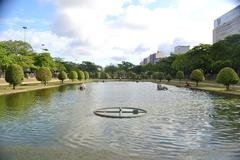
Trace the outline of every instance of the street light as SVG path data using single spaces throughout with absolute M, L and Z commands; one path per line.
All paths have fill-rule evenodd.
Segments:
M 42 48 L 41 47 L 42 50 L 48 52 L 46 51 L 50 51 L 46 48 L 45 49 L 45 44 L 41 44 Z
M 25 26 L 22 27 L 24 31 L 24 42 L 26 42 L 26 33 L 27 27 Z

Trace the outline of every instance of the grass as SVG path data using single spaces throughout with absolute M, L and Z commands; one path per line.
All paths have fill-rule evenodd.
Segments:
M 203 81 L 205 82 L 200 82 L 198 87 L 195 86 L 197 85 L 193 82 L 190 82 L 191 86 L 192 87 L 188 87 L 188 88 L 196 90 L 208 91 L 209 92 L 222 95 L 239 96 L 240 96 L 240 86 L 236 85 L 234 85 L 230 86 L 230 90 L 227 91 L 225 86 L 220 84 L 218 84 L 212 81 L 211 82 L 207 81 Z M 185 81 L 182 81 L 180 82 L 176 80 L 171 80 L 173 81 L 168 82 L 165 80 L 159 83 L 161 83 L 165 84 L 172 85 L 179 87 L 185 87 Z
M 54 79 L 53 80 L 49 82 L 47 86 L 45 86 L 35 79 L 31 78 L 32 79 L 25 79 L 22 85 L 18 86 L 17 86 L 15 90 L 12 89 L 12 86 L 8 85 L 3 79 L 0 79 L 0 95 L 4 95 L 17 93 L 43 89 L 61 86 L 62 85 L 78 84 L 83 82 L 77 80 L 73 82 L 69 80 L 64 81 L 64 84 L 62 84 L 60 80 Z M 206 91 L 218 94 L 227 95 L 231 95 L 240 96 L 240 87 L 239 85 L 231 86 L 231 90 L 227 91 L 224 85 L 218 84 L 213 81 L 208 81 L 200 82 L 198 87 L 196 87 L 194 82 L 189 82 L 191 85 L 190 89 Z M 143 82 L 152 82 L 165 84 L 169 85 L 173 85 L 179 87 L 185 87 L 185 84 L 186 80 L 182 80 L 180 83 L 178 80 L 172 80 L 169 82 L 166 80 L 159 81 L 147 79 L 148 80 L 140 80 Z M 135 81 L 137 80 L 122 79 L 121 81 L 118 79 L 107 79 L 109 80 L 103 79 L 92 79 L 91 82 L 102 82 L 103 80 L 106 82 L 116 81 L 119 82 L 124 81 L 122 82 L 129 81 Z
M 30 91 L 44 89 L 50 88 L 57 87 L 64 85 L 77 84 L 82 83 L 82 81 L 77 81 L 77 80 L 73 82 L 70 80 L 66 80 L 62 85 L 61 81 L 57 80 L 53 80 L 48 83 L 47 86 L 43 86 L 45 85 L 38 81 L 25 82 L 21 85 L 17 86 L 15 90 L 13 90 L 11 85 L 0 85 L 0 95 L 4 95 L 18 93 Z

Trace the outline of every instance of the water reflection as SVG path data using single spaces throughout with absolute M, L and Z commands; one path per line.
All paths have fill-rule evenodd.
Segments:
M 227 98 L 220 96 L 211 95 L 205 92 L 193 91 L 187 89 L 168 86 L 169 90 L 164 92 L 157 91 L 155 84 L 151 83 L 111 82 L 107 83 L 94 83 L 88 84 L 86 90 L 80 91 L 78 85 L 65 86 L 16 95 L 0 97 L 0 114 L 2 121 L 0 121 L 0 143 L 3 145 L 30 145 L 37 144 L 47 148 L 49 144 L 64 146 L 67 148 L 78 148 L 84 146 L 94 149 L 99 149 L 110 150 L 119 154 L 142 155 L 148 159 L 187 159 L 230 159 L 240 156 L 239 150 L 240 146 L 240 100 L 236 98 Z M 142 117 L 134 119 L 108 119 L 95 116 L 92 111 L 104 107 L 135 107 L 144 109 L 148 111 L 146 115 Z M 17 118 L 16 112 L 21 113 L 21 117 L 11 121 L 7 118 L 7 114 Z
M 26 92 L 24 93 L 19 93 L 11 95 L 5 96 L 1 96 L 0 99 L 0 105 L 1 103 L 0 112 L 0 116 L 1 118 L 6 117 L 6 115 L 11 117 L 23 115 L 24 112 L 28 112 L 35 103 L 36 101 L 36 97 L 35 92 Z

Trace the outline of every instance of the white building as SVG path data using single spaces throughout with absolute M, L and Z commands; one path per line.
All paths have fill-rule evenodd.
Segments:
M 222 40 L 228 36 L 235 34 L 240 34 L 240 5 L 225 14 L 222 16 L 218 18 L 214 21 L 213 39 L 213 43 L 215 43 L 221 40 Z
M 187 52 L 188 50 L 189 52 L 190 46 L 176 46 L 174 49 L 174 54 L 182 54 Z
M 149 63 L 153 63 L 154 64 L 160 60 L 160 59 L 165 57 L 164 54 L 159 51 L 156 52 L 158 53 L 154 53 L 143 59 L 143 61 L 139 64 L 144 65 Z

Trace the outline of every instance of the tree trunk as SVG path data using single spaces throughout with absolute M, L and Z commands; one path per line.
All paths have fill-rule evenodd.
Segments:
M 198 88 L 198 81 L 196 81 L 196 85 Z
M 46 86 L 47 85 L 47 81 L 44 81 L 44 85 Z
M 13 89 L 15 90 L 16 89 L 16 85 L 13 84 Z
M 230 87 L 230 85 L 228 83 L 226 86 L 226 90 L 229 91 Z
M 63 81 L 62 79 L 62 85 L 63 83 L 64 79 Z

